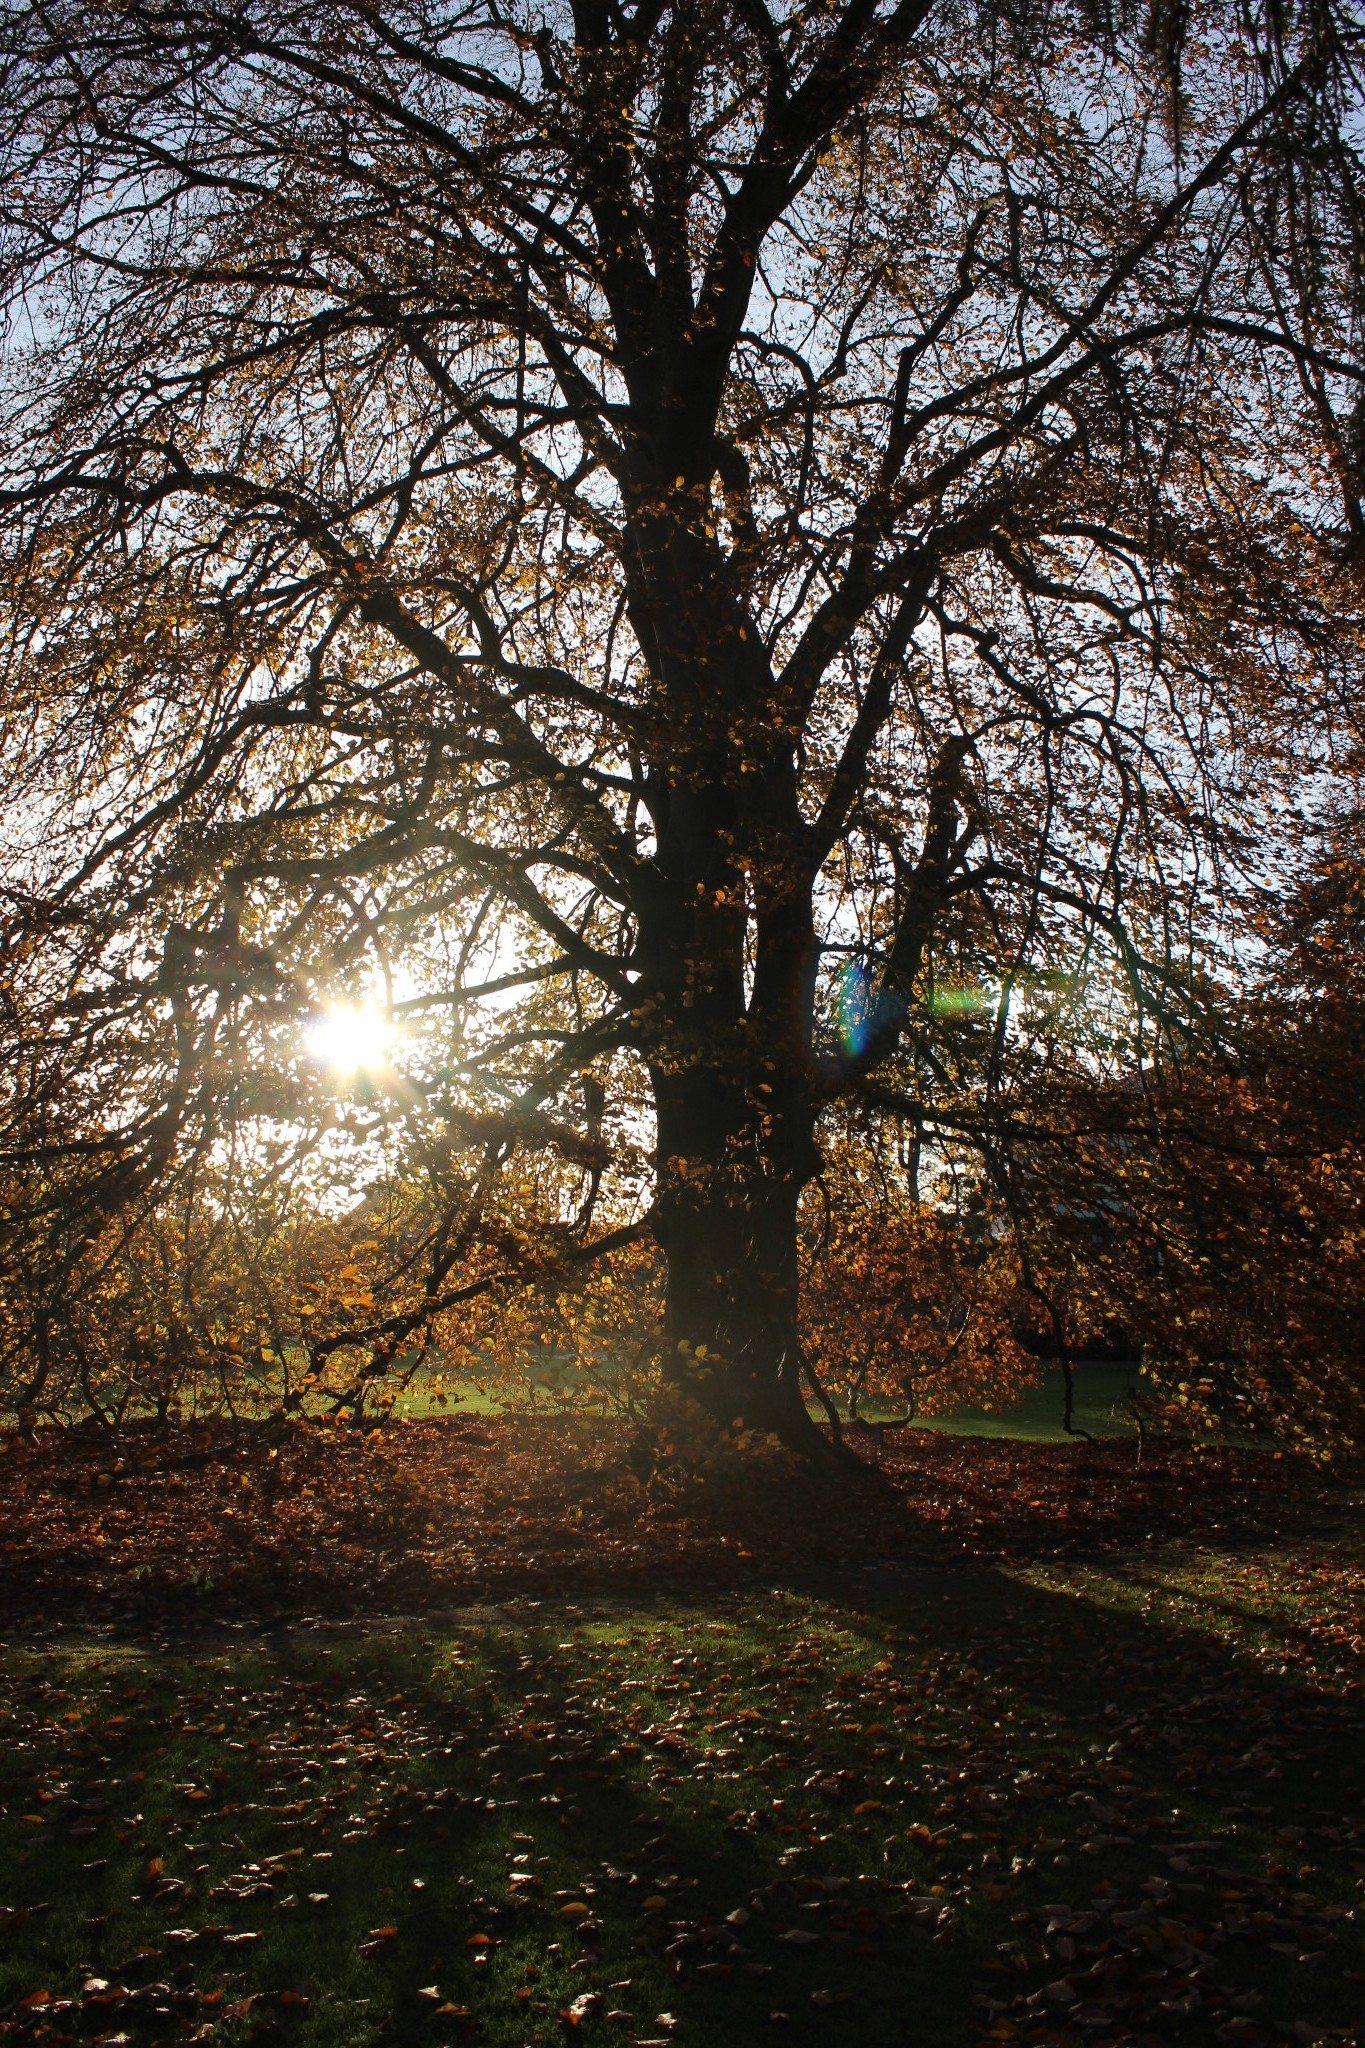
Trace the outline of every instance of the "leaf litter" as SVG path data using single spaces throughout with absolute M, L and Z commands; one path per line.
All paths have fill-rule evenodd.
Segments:
M 1157 1440 L 1138 1453 L 1127 1439 L 1073 1446 L 910 1433 L 888 1448 L 878 1471 L 842 1483 L 793 1470 L 785 1454 L 757 1455 L 706 1473 L 670 1456 L 643 1485 L 632 1470 L 633 1436 L 624 1425 L 602 1418 L 457 1415 L 371 1433 L 300 1426 L 129 1433 L 117 1452 L 108 1442 L 43 1430 L 30 1442 L 0 1435 L 0 1618 L 201 1617 L 207 1600 L 220 1616 L 401 1611 L 564 1588 L 694 1586 L 753 1580 L 807 1566 L 1018 1557 L 1125 1548 L 1145 1541 L 1312 1528 L 1340 1517 L 1350 1478 L 1300 1456 Z
M 530 1500 L 526 1473 L 486 1473 L 478 1512 L 521 1498 L 522 1574 L 498 1516 L 475 1569 L 451 1580 L 460 1611 L 351 1621 L 347 1545 L 333 1559 L 346 1596 L 278 1626 L 187 1627 L 161 1532 L 168 1595 L 62 1632 L 15 1620 L 0 1669 L 0 2038 L 12 2042 L 471 2041 L 515 2048 L 574 2039 L 684 2044 L 860 2039 L 982 2048 L 1278 2048 L 1281 2042 L 1358 2043 L 1364 2002 L 1361 1567 L 1340 1482 L 1305 1501 L 1272 1470 L 1258 1499 L 1237 1463 L 1179 1464 L 1142 1482 L 1164 1516 L 1116 1541 L 1121 1476 L 1102 1462 L 1005 1458 L 972 1445 L 976 1489 L 947 1502 L 963 1461 L 931 1451 L 920 1476 L 891 1472 L 900 1503 L 934 1499 L 957 1548 L 906 1546 L 887 1564 L 887 1495 L 879 1489 L 882 1551 L 867 1554 L 863 1505 L 843 1510 L 816 1573 L 758 1503 L 744 1543 L 766 1567 L 720 1581 L 715 1550 L 731 1512 L 679 1490 L 645 1502 L 620 1575 L 552 1571 L 547 1560 L 570 1463 L 562 1452 L 550 1506 Z M 1017 1502 L 1089 1501 L 1090 1524 L 1064 1547 Z M 1301 1520 L 1291 1543 L 1264 1531 L 1291 1509 Z M 346 1473 L 385 1470 L 345 1449 Z M 61 1498 L 75 1536 L 79 1480 Z M 695 1542 L 699 1588 L 684 1584 Z

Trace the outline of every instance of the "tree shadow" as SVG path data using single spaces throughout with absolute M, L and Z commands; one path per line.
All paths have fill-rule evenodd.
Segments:
M 235 1998 L 273 1995 L 299 1978 L 338 1988 L 402 2040 L 479 2038 L 494 2048 L 605 2031 L 609 2009 L 626 2011 L 619 2038 L 734 2048 L 769 2039 L 827 2045 L 832 2031 L 887 2048 L 974 2048 L 978 2041 L 1258 2048 L 1293 2026 L 1351 2034 L 1362 1966 L 1356 1922 L 1329 1917 L 1352 1904 L 1362 1787 L 1362 1705 L 1260 1664 L 1211 1631 L 1127 1606 L 1120 1576 L 1094 1562 L 1048 1580 L 952 1558 L 884 1567 L 806 1564 L 756 1585 L 674 1592 L 617 1586 L 374 1621 L 165 1629 L 157 1655 L 180 1691 L 133 1727 L 149 1816 L 223 1761 L 213 1687 L 234 1698 L 254 1737 L 228 1752 L 234 1857 L 262 1872 L 292 1845 L 323 1841 L 327 1920 L 304 1922 L 262 1907 L 263 1942 L 234 1956 Z M 348 1714 L 373 1777 L 303 1812 L 312 1778 L 255 1790 L 255 1773 L 313 1764 L 299 1740 L 304 1710 L 320 1727 Z M 78 1931 L 105 1877 L 44 1830 L 27 1881 L 60 1898 Z M 189 1689 L 203 1753 L 155 1759 Z M 134 1967 L 133 1937 L 111 1925 L 98 1973 Z M 136 1968 L 150 1981 L 172 1975 L 165 1942 L 151 1941 Z M 309 2039 L 357 2039 L 349 2006 L 330 2031 L 318 2018 Z M 71 1721 L 68 1681 L 51 1695 L 54 1727 Z M 157 2022 L 130 2009 L 127 2030 L 138 2043 Z M 439 2025 L 422 1990 L 436 1985 L 450 2011 Z M 31 1967 L 53 1967 L 35 1934 Z M 244 1911 L 204 1901 L 214 1921 Z M 88 1964 L 96 1937 L 73 1931 Z

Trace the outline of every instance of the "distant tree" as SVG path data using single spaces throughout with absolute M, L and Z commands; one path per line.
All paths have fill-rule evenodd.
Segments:
M 1031 1132 L 1020 1131 L 994 1182 L 996 1234 L 1022 1294 L 1014 1317 L 1061 1357 L 1116 1338 L 1145 1365 L 1139 1404 L 1150 1420 L 1306 1444 L 1323 1453 L 1365 1436 L 1365 1158 L 1365 854 L 1358 763 L 1346 757 L 1296 853 L 1248 910 L 1243 942 L 1260 953 L 1260 971 L 1236 1004 L 1225 994 L 1214 1030 L 1187 1045 L 1184 1055 L 1119 1081 L 1093 1065 L 1036 1085 Z
M 45 1328 L 112 1227 L 194 1164 L 272 1144 L 326 1158 L 345 1138 L 425 1188 L 430 1216 L 395 1252 L 395 1292 L 346 1326 L 376 1370 L 469 1285 L 484 1288 L 652 1231 L 664 1258 L 666 1370 L 711 1408 L 809 1443 L 799 1322 L 799 1210 L 833 1132 L 903 1124 L 926 1157 L 976 1160 L 995 1182 L 1058 1074 L 1129 1076 L 1180 1054 L 1241 975 L 1248 891 L 1273 869 L 1294 795 L 1358 704 L 1365 473 L 1359 16 L 1345 1 L 1194 0 L 1183 8 L 1091 0 L 672 1 L 53 2 L 7 9 L 3 31 L 4 525 L 4 1123 L 12 1272 L 41 1304 L 12 1331 L 17 1392 L 39 1398 Z M 388 1072 L 339 1115 L 298 1039 L 321 1005 L 371 990 L 409 1034 Z M 509 1173 L 541 1221 L 483 1234 Z
M 1347 760 L 1285 886 L 1268 892 L 1257 934 L 1268 951 L 1269 971 L 1243 1015 L 1235 1042 L 1221 1060 L 1201 1059 L 1153 1104 L 1166 1139 L 1124 1159 L 1119 1181 L 1141 1227 L 1128 1233 L 1118 1274 L 1149 1334 L 1155 1377 L 1170 1410 L 1324 1447 L 1365 1437 L 1365 986 L 1365 810 L 1360 803 L 1359 764 Z

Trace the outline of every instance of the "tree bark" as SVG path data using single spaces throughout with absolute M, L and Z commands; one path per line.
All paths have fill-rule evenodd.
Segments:
M 802 1190 L 819 1168 L 812 1052 L 815 951 L 808 884 L 794 875 L 760 905 L 749 904 L 750 885 L 727 830 L 694 832 L 698 813 L 715 825 L 724 806 L 682 800 L 692 819 L 670 817 L 672 853 L 686 836 L 693 858 L 681 863 L 680 887 L 647 936 L 641 956 L 650 963 L 641 992 L 641 1015 L 658 1020 L 647 1048 L 656 1112 L 656 1234 L 666 1261 L 665 1372 L 721 1421 L 765 1427 L 808 1456 L 826 1450 L 827 1440 L 808 1414 L 803 1389 L 799 1313 L 798 1209 Z M 751 939 L 752 985 L 745 996 L 745 952 Z
M 772 1429 L 790 1446 L 810 1453 L 825 1442 L 805 1407 L 799 1325 L 798 1203 L 816 1160 L 810 1124 L 801 1132 L 767 1110 L 760 1082 L 750 1091 L 724 1069 L 710 1065 L 654 1075 L 658 1131 L 657 1235 L 666 1258 L 665 1369 L 667 1379 L 694 1395 L 719 1421 Z

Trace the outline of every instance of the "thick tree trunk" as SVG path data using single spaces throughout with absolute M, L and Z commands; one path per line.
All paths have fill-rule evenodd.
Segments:
M 694 1394 L 718 1420 L 772 1429 L 794 1448 L 815 1455 L 827 1445 L 805 1408 L 799 1324 L 798 1207 L 802 1189 L 819 1168 L 812 1049 L 815 954 L 809 877 L 798 862 L 755 849 L 753 819 L 740 831 L 737 769 L 727 777 L 680 771 L 660 812 L 659 863 L 665 886 L 641 918 L 637 1017 L 652 1079 L 656 1114 L 656 1233 L 666 1260 L 665 1363 L 670 1380 Z M 772 822 L 767 845 L 790 847 L 801 824 L 791 767 L 778 748 L 764 764 L 762 810 Z M 693 695 L 704 704 L 711 686 L 700 671 Z
M 826 1442 L 805 1409 L 799 1323 L 798 1205 L 802 1187 L 816 1165 L 810 1117 L 774 1116 L 760 1082 L 750 1091 L 715 1066 L 654 1075 L 658 1126 L 658 1235 L 666 1260 L 665 1371 L 672 1382 L 692 1393 L 718 1420 L 772 1429 L 790 1446 L 812 1454 Z

